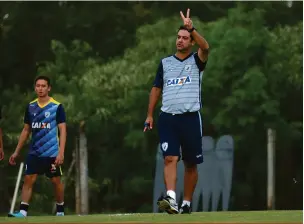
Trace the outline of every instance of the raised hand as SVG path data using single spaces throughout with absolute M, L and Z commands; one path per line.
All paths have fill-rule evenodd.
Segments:
M 193 28 L 192 20 L 190 18 L 190 10 L 188 7 L 186 17 L 184 15 L 182 11 L 180 11 L 180 14 L 184 24 L 184 27 L 189 30 Z

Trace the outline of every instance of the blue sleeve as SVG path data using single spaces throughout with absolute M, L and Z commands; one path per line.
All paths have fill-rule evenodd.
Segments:
M 196 64 L 198 67 L 200 72 L 204 70 L 206 66 L 207 62 L 206 60 L 206 62 L 202 62 L 198 55 L 197 51 L 194 55 L 195 60 Z
M 66 115 L 63 107 L 62 104 L 60 104 L 57 109 L 56 116 L 56 120 L 57 124 L 64 123 L 66 122 Z
M 24 117 L 24 122 L 25 124 L 29 124 L 30 126 L 31 123 L 29 115 L 29 105 L 27 105 L 25 110 Z
M 156 76 L 154 82 L 153 87 L 163 88 L 163 65 L 161 61 L 160 63 L 157 70 Z

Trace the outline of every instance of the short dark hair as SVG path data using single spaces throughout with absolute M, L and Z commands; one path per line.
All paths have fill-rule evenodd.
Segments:
M 185 30 L 188 31 L 188 30 L 185 26 L 181 25 L 178 29 L 177 33 L 178 32 L 181 30 Z M 193 37 L 190 33 L 191 40 L 193 40 Z
M 38 80 L 45 80 L 47 82 L 48 86 L 51 86 L 51 82 L 49 77 L 42 75 L 40 75 L 36 77 L 34 82 L 35 86 Z

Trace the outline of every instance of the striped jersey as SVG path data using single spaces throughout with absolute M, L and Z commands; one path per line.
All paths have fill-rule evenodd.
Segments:
M 191 54 L 182 60 L 173 55 L 162 59 L 159 65 L 156 76 L 154 82 L 154 87 L 162 88 L 162 104 L 161 111 L 174 114 L 180 114 L 188 112 L 195 112 L 200 110 L 202 106 L 201 99 L 201 85 L 203 73 L 207 62 L 202 62 L 199 58 L 197 52 Z
M 31 129 L 32 135 L 29 154 L 34 155 L 40 157 L 55 157 L 58 155 L 59 147 L 59 141 L 58 124 L 66 122 L 66 118 L 64 109 L 62 105 L 51 97 L 49 101 L 46 105 L 40 106 L 37 99 L 31 102 L 27 105 L 26 110 L 24 116 L 24 123 L 30 125 Z

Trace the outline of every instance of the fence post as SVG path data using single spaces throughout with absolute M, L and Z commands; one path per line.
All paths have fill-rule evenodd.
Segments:
M 88 198 L 89 198 L 88 193 L 88 161 L 87 144 L 87 140 L 84 129 L 84 121 L 80 123 L 79 142 L 79 161 L 80 167 L 79 165 L 80 177 L 80 197 L 81 205 L 80 214 L 85 215 L 89 213 Z
M 274 210 L 275 208 L 275 132 L 273 129 L 269 128 L 267 131 L 267 209 L 270 210 Z

